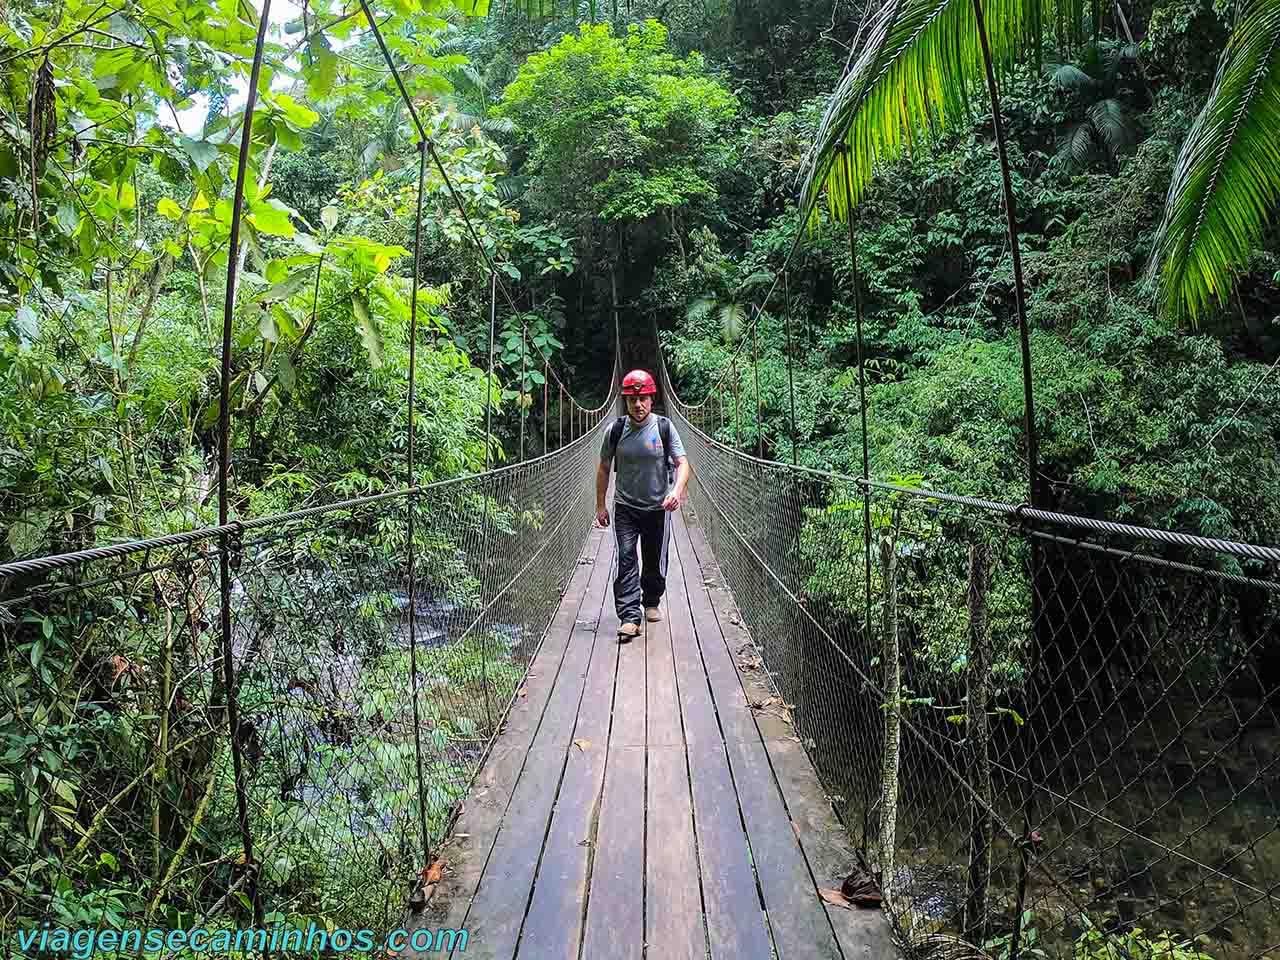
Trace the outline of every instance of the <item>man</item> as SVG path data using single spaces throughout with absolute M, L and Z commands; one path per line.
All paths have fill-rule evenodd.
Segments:
M 619 568 L 612 588 L 619 621 L 619 642 L 626 643 L 640 633 L 641 604 L 648 622 L 660 621 L 659 602 L 664 594 L 670 521 L 669 514 L 678 508 L 688 483 L 689 467 L 681 440 L 671 420 L 651 414 L 657 383 L 645 370 L 633 370 L 624 377 L 622 388 L 628 415 L 606 423 L 596 481 L 597 526 L 608 527 L 611 519 L 606 504 L 611 462 L 616 465 L 614 514 Z M 637 569 L 636 541 L 639 539 L 643 573 Z M 677 468 L 673 485 L 671 465 Z

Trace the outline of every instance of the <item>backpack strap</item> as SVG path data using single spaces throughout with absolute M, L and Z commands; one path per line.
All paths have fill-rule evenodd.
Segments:
M 664 465 L 666 465 L 669 481 L 673 471 L 673 466 L 670 454 L 670 422 L 668 418 L 664 417 L 658 417 L 659 430 L 664 452 Z
M 611 428 L 610 435 L 610 446 L 613 453 L 613 470 L 616 474 L 617 468 L 617 449 L 624 428 L 626 417 L 619 416 L 616 420 Z

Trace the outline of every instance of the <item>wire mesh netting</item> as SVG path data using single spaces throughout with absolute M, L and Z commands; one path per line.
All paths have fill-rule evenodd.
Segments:
M 591 524 L 596 439 L 591 430 L 611 409 L 613 397 L 596 410 L 579 411 L 572 442 L 538 459 L 427 487 L 143 543 L 0 567 L 0 667 L 8 680 L 0 713 L 0 794 L 5 797 L 4 926 L 125 924 L 146 918 L 171 928 L 252 926 L 255 922 L 385 931 L 396 926 L 414 883 L 444 836 L 554 614 Z M 220 570 L 224 550 L 230 570 L 231 635 L 222 637 Z M 225 651 L 235 666 L 228 688 Z
M 758 459 L 733 449 L 734 427 L 714 406 L 688 407 L 669 388 L 664 391 L 693 466 L 690 498 L 764 664 L 831 797 L 879 885 L 900 940 L 912 955 L 973 945 L 965 956 L 1095 958 L 1259 958 L 1280 956 L 1280 625 L 1280 550 L 1197 539 L 860 480 Z

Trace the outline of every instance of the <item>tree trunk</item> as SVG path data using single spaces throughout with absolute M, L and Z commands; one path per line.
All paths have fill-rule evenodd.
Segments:
M 898 631 L 896 572 L 896 557 L 893 539 L 883 535 L 880 542 L 880 554 L 884 602 L 882 659 L 885 673 L 885 712 L 884 745 L 881 778 L 879 860 L 882 888 L 886 903 L 891 903 L 894 876 L 899 769 L 900 710 L 900 664 Z

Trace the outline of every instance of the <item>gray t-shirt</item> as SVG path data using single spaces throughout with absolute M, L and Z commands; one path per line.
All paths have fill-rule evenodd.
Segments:
M 623 429 L 616 450 L 617 466 L 615 486 L 615 501 L 639 510 L 660 509 L 663 501 L 671 489 L 666 466 L 658 415 L 651 413 L 640 426 L 636 427 L 630 417 L 625 417 Z M 605 421 L 599 459 L 608 462 L 616 455 L 609 442 L 617 418 Z M 668 453 L 673 460 L 686 455 L 674 423 L 670 423 Z

